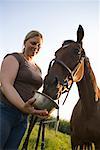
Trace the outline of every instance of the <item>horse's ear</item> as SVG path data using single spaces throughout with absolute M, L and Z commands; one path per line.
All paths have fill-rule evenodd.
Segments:
M 82 26 L 80 24 L 77 31 L 77 42 L 81 44 L 82 42 L 82 40 L 84 36 L 84 30 Z

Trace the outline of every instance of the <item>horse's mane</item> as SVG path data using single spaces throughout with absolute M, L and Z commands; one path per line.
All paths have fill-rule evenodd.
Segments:
M 86 61 L 90 74 L 93 85 L 95 91 L 96 97 L 96 99 L 100 98 L 100 90 L 97 84 L 95 76 L 90 63 L 88 59 Z

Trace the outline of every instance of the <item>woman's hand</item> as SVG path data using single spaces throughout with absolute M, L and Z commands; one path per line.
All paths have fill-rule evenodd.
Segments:
M 34 109 L 33 104 L 36 100 L 37 99 L 32 98 L 30 99 L 24 104 L 23 108 L 23 112 L 29 114 L 40 116 L 48 116 L 48 112 L 45 108 L 45 110 L 40 110 Z

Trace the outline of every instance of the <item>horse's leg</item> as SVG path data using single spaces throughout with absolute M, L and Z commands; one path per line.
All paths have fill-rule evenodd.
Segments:
M 33 121 L 33 116 L 32 114 L 31 118 L 28 130 L 24 143 L 21 150 L 27 150 L 29 138 L 32 130 L 38 118 L 39 117 L 35 117 L 34 122 Z

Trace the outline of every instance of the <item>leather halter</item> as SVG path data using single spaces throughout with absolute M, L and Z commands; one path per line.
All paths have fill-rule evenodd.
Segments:
M 72 71 L 63 61 L 62 61 L 56 58 L 52 59 L 51 63 L 50 61 L 48 72 L 49 71 L 51 67 L 53 62 L 55 62 L 62 66 L 63 67 L 69 72 L 70 76 L 69 76 L 71 81 L 72 81 L 69 87 L 67 80 L 65 80 L 59 81 L 62 86 L 67 88 L 66 89 L 65 91 L 64 89 L 64 92 L 62 90 L 62 95 L 63 93 L 67 92 L 67 94 L 63 103 L 63 106 L 66 100 L 70 90 L 72 86 L 73 82 L 77 82 L 75 80 L 75 76 L 78 72 L 81 67 L 82 65 L 83 67 L 85 57 L 86 56 L 81 54 L 83 53 L 78 54 L 80 55 L 80 58 L 78 63 Z M 77 81 L 80 81 L 83 76 L 84 71 L 82 71 L 82 74 L 79 80 Z M 66 47 L 66 46 L 67 45 L 63 46 Z

